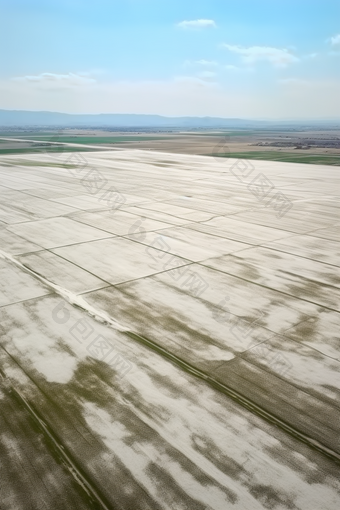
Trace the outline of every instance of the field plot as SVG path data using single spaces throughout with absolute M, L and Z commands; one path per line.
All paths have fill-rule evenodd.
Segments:
M 340 167 L 242 160 L 131 149 L 80 153 L 5 155 L 0 156 L 0 469 L 7 472 L 0 485 L 1 510 L 40 508 L 91 508 L 133 510 L 258 510 L 337 510 L 340 505 L 340 335 L 339 211 Z
M 115 150 L 120 148 L 159 151 L 163 153 L 188 154 L 196 154 L 224 158 L 276 161 L 340 166 L 340 131 L 336 127 L 318 130 L 316 128 L 309 130 L 302 126 L 290 127 L 274 127 L 266 129 L 215 129 L 182 131 L 176 128 L 165 131 L 155 129 L 126 132 L 112 131 L 101 129 L 50 129 L 49 133 L 36 128 L 0 132 L 0 154 L 13 154 L 38 153 L 42 152 L 58 154 L 77 151 L 81 152 L 110 149 Z M 171 161 L 158 160 L 155 164 L 165 168 Z

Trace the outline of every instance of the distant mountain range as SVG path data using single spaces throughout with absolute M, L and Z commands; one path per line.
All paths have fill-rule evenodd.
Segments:
M 311 126 L 325 125 L 340 126 L 340 122 L 338 119 L 310 120 L 282 120 L 278 121 L 268 120 L 250 120 L 235 118 L 201 117 L 167 117 L 158 115 L 138 114 L 71 114 L 43 111 L 3 110 L 0 109 L 0 126 L 5 127 L 28 127 L 32 126 L 47 127 L 57 126 L 64 127 L 101 127 L 126 128 L 130 127 L 161 128 L 257 128 L 264 127 L 296 125 Z

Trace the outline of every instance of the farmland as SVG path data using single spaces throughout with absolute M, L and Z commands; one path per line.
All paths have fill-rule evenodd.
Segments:
M 0 468 L 7 472 L 2 491 L 1 510 L 11 510 L 25 503 L 27 508 L 151 509 L 250 510 L 273 508 L 338 510 L 340 499 L 340 449 L 338 436 L 340 383 L 339 374 L 340 279 L 339 274 L 339 167 L 330 165 L 239 159 L 163 150 L 176 142 L 170 139 L 141 141 L 140 145 L 155 144 L 158 149 L 140 150 L 134 140 L 110 150 L 104 147 L 82 153 L 70 142 L 73 151 L 1 154 L 0 161 L 0 400 Z M 194 135 L 181 146 L 191 152 L 202 146 L 202 137 Z
M 176 154 L 190 154 L 241 159 L 250 159 L 340 166 L 340 131 L 334 128 L 322 130 L 306 130 L 306 128 L 285 129 L 281 128 L 243 130 L 196 130 L 182 131 L 178 129 L 158 130 L 136 130 L 121 132 L 117 131 L 111 132 L 104 129 L 55 129 L 48 132 L 39 129 L 13 130 L 0 132 L 0 154 L 12 154 L 62 152 L 87 152 L 93 150 L 115 150 L 123 147 L 133 149 L 175 153 Z

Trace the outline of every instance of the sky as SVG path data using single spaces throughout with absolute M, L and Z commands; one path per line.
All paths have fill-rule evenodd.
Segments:
M 2 52 L 0 71 L 0 109 L 45 110 L 70 113 L 140 113 L 173 116 L 211 116 L 268 119 L 340 118 L 340 0 L 120 0 L 0 0 L 0 45 Z

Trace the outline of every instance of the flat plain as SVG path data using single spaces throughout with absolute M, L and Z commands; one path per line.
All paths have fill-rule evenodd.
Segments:
M 340 503 L 340 443 L 339 439 L 340 399 L 340 330 L 339 215 L 340 175 L 338 166 L 229 158 L 211 156 L 117 147 L 95 151 L 89 144 L 87 153 L 70 152 L 0 155 L 0 401 L 0 468 L 9 474 L 1 480 L 1 510 L 67 508 L 210 510 L 240 509 L 338 510 Z
M 18 154 L 47 152 L 52 153 L 101 150 L 118 148 L 148 150 L 170 153 L 204 155 L 224 158 L 264 160 L 340 166 L 340 130 L 336 127 L 279 126 L 274 125 L 270 128 L 242 129 L 190 129 L 184 131 L 177 128 L 143 129 L 130 128 L 123 131 L 107 128 L 98 129 L 64 128 L 27 128 L 6 130 L 0 129 L 0 154 Z M 157 163 L 162 166 L 164 162 Z

